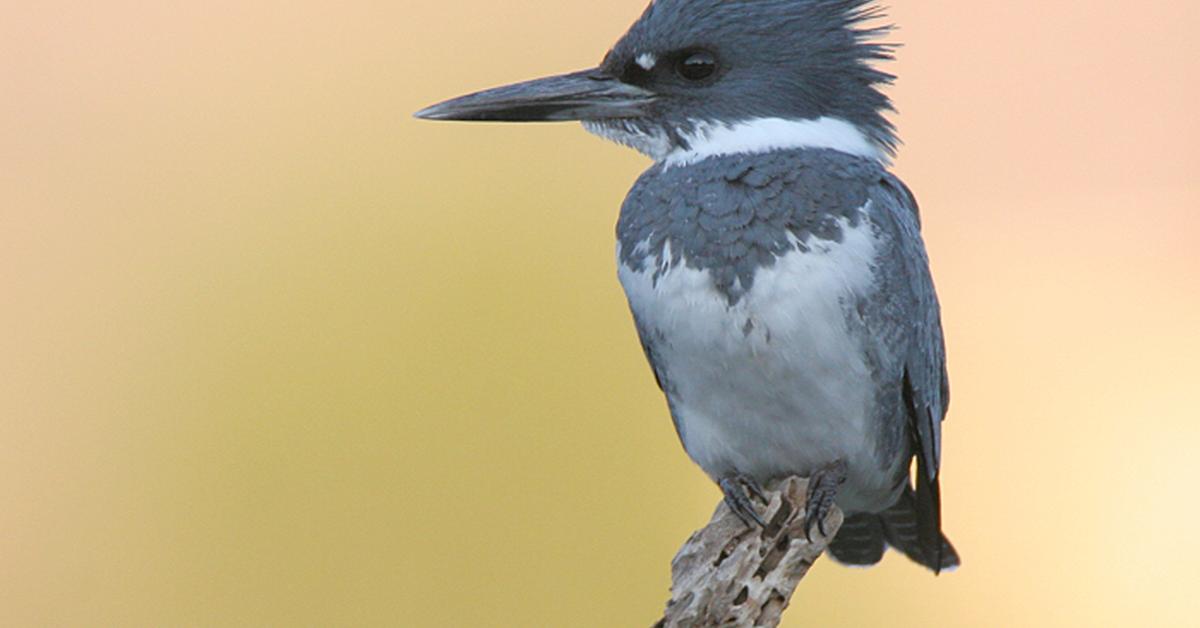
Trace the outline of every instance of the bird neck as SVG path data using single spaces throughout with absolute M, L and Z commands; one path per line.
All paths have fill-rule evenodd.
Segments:
M 690 165 L 711 157 L 735 154 L 750 154 L 806 148 L 829 149 L 886 163 L 888 154 L 858 127 L 840 118 L 827 117 L 805 120 L 795 120 L 771 117 L 751 119 L 734 123 L 697 122 L 690 131 L 678 133 L 682 141 L 660 156 L 653 156 L 666 168 Z

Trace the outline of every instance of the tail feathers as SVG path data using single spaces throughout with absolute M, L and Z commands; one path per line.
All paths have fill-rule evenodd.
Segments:
M 918 498 L 911 489 L 906 489 L 896 504 L 879 514 L 887 543 L 907 556 L 912 560 L 932 570 L 936 573 L 944 569 L 952 569 L 961 564 L 958 555 L 936 522 L 922 520 L 921 514 L 928 511 L 918 508 Z
M 960 561 L 954 548 L 937 527 L 931 527 L 930 522 L 920 521 L 917 497 L 911 488 L 907 488 L 895 505 L 880 513 L 858 513 L 847 516 L 842 526 L 828 548 L 832 556 L 838 562 L 849 565 L 866 566 L 879 563 L 887 546 L 895 548 L 913 560 L 937 573 L 944 569 L 952 569 L 958 566 Z
M 867 566 L 875 564 L 881 560 L 885 550 L 885 542 L 881 517 L 876 514 L 864 514 L 860 513 L 846 516 L 835 537 L 827 548 L 834 559 L 843 564 L 859 566 Z

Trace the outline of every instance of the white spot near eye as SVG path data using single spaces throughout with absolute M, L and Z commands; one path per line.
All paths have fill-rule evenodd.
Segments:
M 649 71 L 653 69 L 657 62 L 656 56 L 650 53 L 643 53 L 636 57 L 635 62 L 645 70 Z

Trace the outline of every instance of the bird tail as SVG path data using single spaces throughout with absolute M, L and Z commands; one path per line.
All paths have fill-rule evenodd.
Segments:
M 866 566 L 879 563 L 887 546 L 898 550 L 914 561 L 937 573 L 944 569 L 954 569 L 960 562 L 958 555 L 935 521 L 929 521 L 921 515 L 930 511 L 919 506 L 920 498 L 911 487 L 907 487 L 894 505 L 880 513 L 858 513 L 847 516 L 828 549 L 837 562 L 849 565 Z

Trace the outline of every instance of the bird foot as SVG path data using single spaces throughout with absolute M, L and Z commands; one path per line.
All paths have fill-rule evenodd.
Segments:
M 844 461 L 838 461 L 819 469 L 809 478 L 805 505 L 805 514 L 804 529 L 808 541 L 812 543 L 812 531 L 815 527 L 822 537 L 828 536 L 823 524 L 833 507 L 835 498 L 840 485 L 846 481 L 847 470 Z
M 728 507 L 750 528 L 756 527 L 765 528 L 766 524 L 758 513 L 749 495 L 752 495 L 764 503 L 768 501 L 760 484 L 752 478 L 742 475 L 734 475 L 720 480 L 718 484 L 724 494 L 724 500 Z M 746 494 L 748 489 L 750 494 Z

